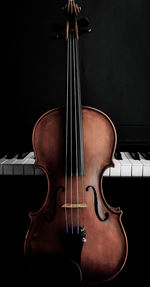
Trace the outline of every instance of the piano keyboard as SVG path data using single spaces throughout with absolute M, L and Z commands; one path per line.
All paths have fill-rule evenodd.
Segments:
M 106 177 L 150 177 L 150 152 L 116 152 L 114 155 L 114 159 L 113 159 L 115 166 L 114 168 L 110 167 L 105 170 L 103 175 Z M 0 157 L 0 175 L 26 175 L 24 176 L 33 175 L 43 175 L 44 173 L 41 169 L 37 168 L 35 170 L 34 165 L 35 160 L 34 153 L 35 152 L 28 152 L 30 153 L 15 154 L 15 155 L 11 153 Z

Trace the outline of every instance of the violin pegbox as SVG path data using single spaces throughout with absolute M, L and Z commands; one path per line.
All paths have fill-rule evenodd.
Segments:
M 65 15 L 73 17 L 72 16 L 72 15 L 77 16 L 78 16 L 78 15 L 81 11 L 81 7 L 77 6 L 79 5 L 77 4 L 73 1 L 67 1 L 69 2 L 65 5 L 66 6 L 62 8 L 62 12 L 63 11 Z
M 70 1 L 68 1 L 68 3 L 62 9 L 66 17 L 66 40 L 68 40 L 69 36 L 71 33 L 75 33 L 75 36 L 77 40 L 79 39 L 78 24 L 77 17 L 80 13 L 81 11 L 81 7 L 78 6 L 78 4 L 76 4 L 74 0 Z
M 84 33 L 90 33 L 92 30 L 89 21 L 87 17 L 83 16 L 79 18 L 78 17 L 81 11 L 81 7 L 80 7 L 73 1 L 68 1 L 68 2 L 62 9 L 66 19 L 66 23 L 64 24 L 60 22 L 57 22 L 53 24 L 53 29 L 57 39 L 62 39 L 66 38 L 66 41 L 68 38 L 70 33 L 75 33 L 76 39 L 79 40 L 79 35 L 83 34 Z

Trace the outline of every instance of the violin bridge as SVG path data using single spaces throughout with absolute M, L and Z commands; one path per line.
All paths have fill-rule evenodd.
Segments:
M 66 203 L 64 204 L 60 207 L 65 208 L 87 208 L 88 207 L 86 203 L 71 203 L 73 204 L 69 203 Z

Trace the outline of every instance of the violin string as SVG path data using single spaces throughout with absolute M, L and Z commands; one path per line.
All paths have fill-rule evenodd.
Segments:
M 67 200 L 67 187 L 68 175 L 67 177 L 68 171 L 67 165 L 68 161 L 68 105 L 69 89 L 69 40 L 67 40 L 67 82 L 66 87 L 67 85 L 66 91 L 67 89 L 66 94 L 66 141 L 66 145 L 65 149 L 66 147 L 65 153 L 66 151 L 65 158 L 65 215 L 66 229 L 67 234 L 68 232 L 68 225 L 67 210 L 66 206 Z
M 79 111 L 81 108 L 81 115 L 79 112 L 79 121 L 81 126 L 82 124 L 82 115 L 81 98 L 81 94 L 80 79 L 79 62 L 78 44 L 78 40 L 76 39 L 75 39 L 75 46 L 76 58 L 77 66 L 76 64 L 77 74 L 77 83 L 78 83 L 77 87 L 78 103 L 78 107 Z M 84 170 L 83 172 L 84 166 L 83 168 L 84 164 L 83 163 L 84 159 L 81 148 L 80 146 L 80 159 L 82 159 L 81 176 L 82 192 L 82 203 L 84 203 L 84 175 L 83 177 Z M 84 227 L 85 221 L 84 209 L 83 207 L 82 214 L 83 216 L 82 221 L 83 226 L 82 224 L 83 228 Z M 83 156 L 83 160 L 82 158 Z
M 70 184 L 71 200 L 71 231 L 73 235 L 73 217 L 72 200 L 72 179 L 73 175 L 72 166 L 72 35 L 70 35 Z
M 75 146 L 76 162 L 76 189 L 77 193 L 76 191 L 77 201 L 77 234 L 79 234 L 79 205 L 78 207 L 79 201 L 79 196 L 78 179 L 78 153 L 77 136 L 77 99 L 76 101 L 77 93 L 77 88 L 76 84 L 77 86 L 76 77 L 76 65 L 75 48 L 75 37 L 73 34 L 73 72 L 74 78 L 73 76 L 74 82 L 74 106 L 75 116 L 74 114 L 75 118 Z
M 82 175 L 81 179 L 82 183 L 82 201 L 84 204 L 84 178 Z M 83 212 L 82 225 L 82 226 L 84 229 L 85 221 L 84 208 L 82 212 Z

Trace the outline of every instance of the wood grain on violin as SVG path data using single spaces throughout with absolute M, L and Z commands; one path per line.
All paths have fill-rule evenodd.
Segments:
M 124 266 L 127 256 L 127 238 L 121 221 L 122 211 L 118 208 L 114 208 L 107 204 L 102 189 L 102 182 L 103 174 L 106 168 L 113 165 L 112 159 L 115 151 L 117 138 L 114 126 L 110 119 L 102 112 L 94 108 L 81 106 L 81 93 L 79 72 L 78 37 L 77 14 L 81 11 L 73 1 L 68 1 L 65 7 L 66 27 L 67 58 L 66 63 L 67 68 L 66 83 L 66 100 L 65 107 L 51 110 L 44 114 L 37 122 L 33 131 L 33 146 L 36 158 L 35 167 L 41 168 L 46 175 L 48 183 L 48 192 L 43 206 L 35 213 L 30 213 L 31 223 L 25 239 L 25 254 L 28 261 L 30 261 L 30 265 L 34 264 L 40 258 L 49 257 L 48 261 L 51 267 L 52 261 L 63 262 L 64 267 L 71 265 L 71 274 L 79 281 L 86 283 L 90 282 L 97 283 L 107 280 L 115 276 Z M 53 272 L 50 268 L 49 273 Z M 40 263 L 43 264 L 42 258 Z

